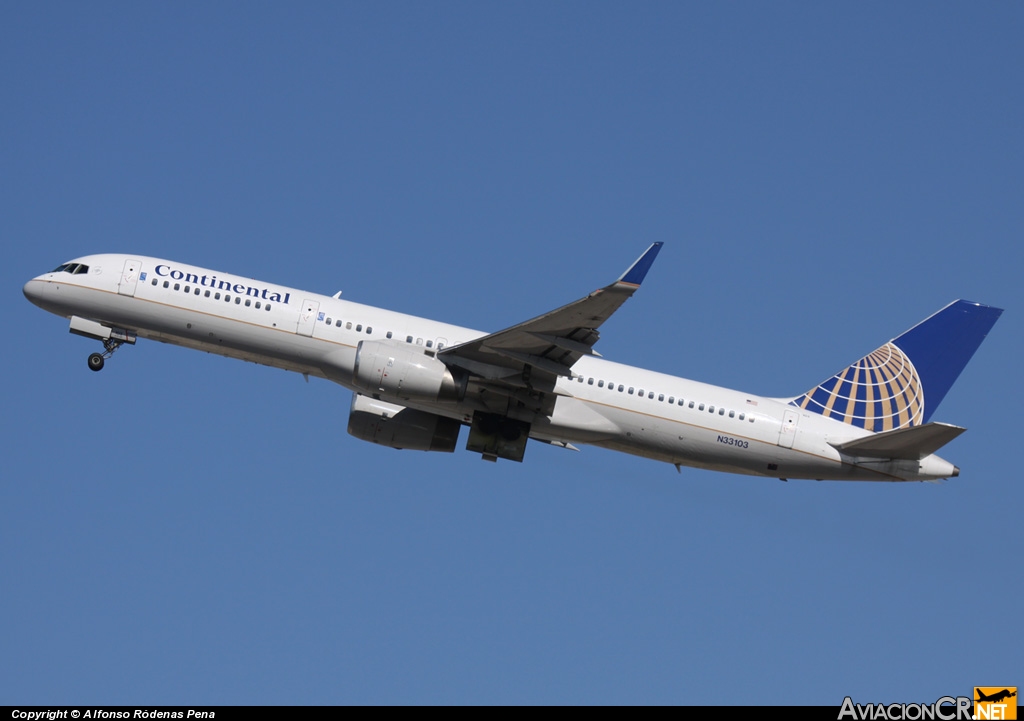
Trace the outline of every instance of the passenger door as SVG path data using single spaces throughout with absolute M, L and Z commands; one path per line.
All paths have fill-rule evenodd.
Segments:
M 127 259 L 124 265 L 121 278 L 118 287 L 118 293 L 125 296 L 134 297 L 141 266 L 141 262 L 133 259 Z
M 319 310 L 319 302 L 314 300 L 303 300 L 301 308 L 296 332 L 300 335 L 307 336 L 312 336 Z
M 779 436 L 778 445 L 784 448 L 792 448 L 795 440 L 797 429 L 799 414 L 795 411 L 785 409 Z

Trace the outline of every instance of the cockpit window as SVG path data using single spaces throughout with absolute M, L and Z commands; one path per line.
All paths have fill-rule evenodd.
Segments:
M 89 270 L 89 266 L 77 263 L 65 263 L 52 270 L 51 273 L 66 272 L 70 274 L 87 274 Z

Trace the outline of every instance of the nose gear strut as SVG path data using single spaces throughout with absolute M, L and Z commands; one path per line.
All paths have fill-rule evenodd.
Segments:
M 105 349 L 105 353 L 93 353 L 88 356 L 88 366 L 90 370 L 99 371 L 104 367 L 105 360 L 111 357 L 117 349 L 123 345 L 124 341 L 111 338 L 101 340 Z

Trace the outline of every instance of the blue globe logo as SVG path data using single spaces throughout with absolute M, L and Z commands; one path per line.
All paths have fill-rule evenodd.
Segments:
M 924 396 L 920 378 L 908 356 L 891 341 L 793 401 L 793 405 L 870 431 L 877 432 L 921 425 L 924 413 Z

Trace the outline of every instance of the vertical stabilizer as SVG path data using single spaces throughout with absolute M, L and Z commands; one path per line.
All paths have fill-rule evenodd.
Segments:
M 1001 314 L 1002 309 L 962 300 L 957 300 L 904 333 L 792 401 L 792 405 L 874 432 L 917 426 L 927 423 L 935 410 Z

